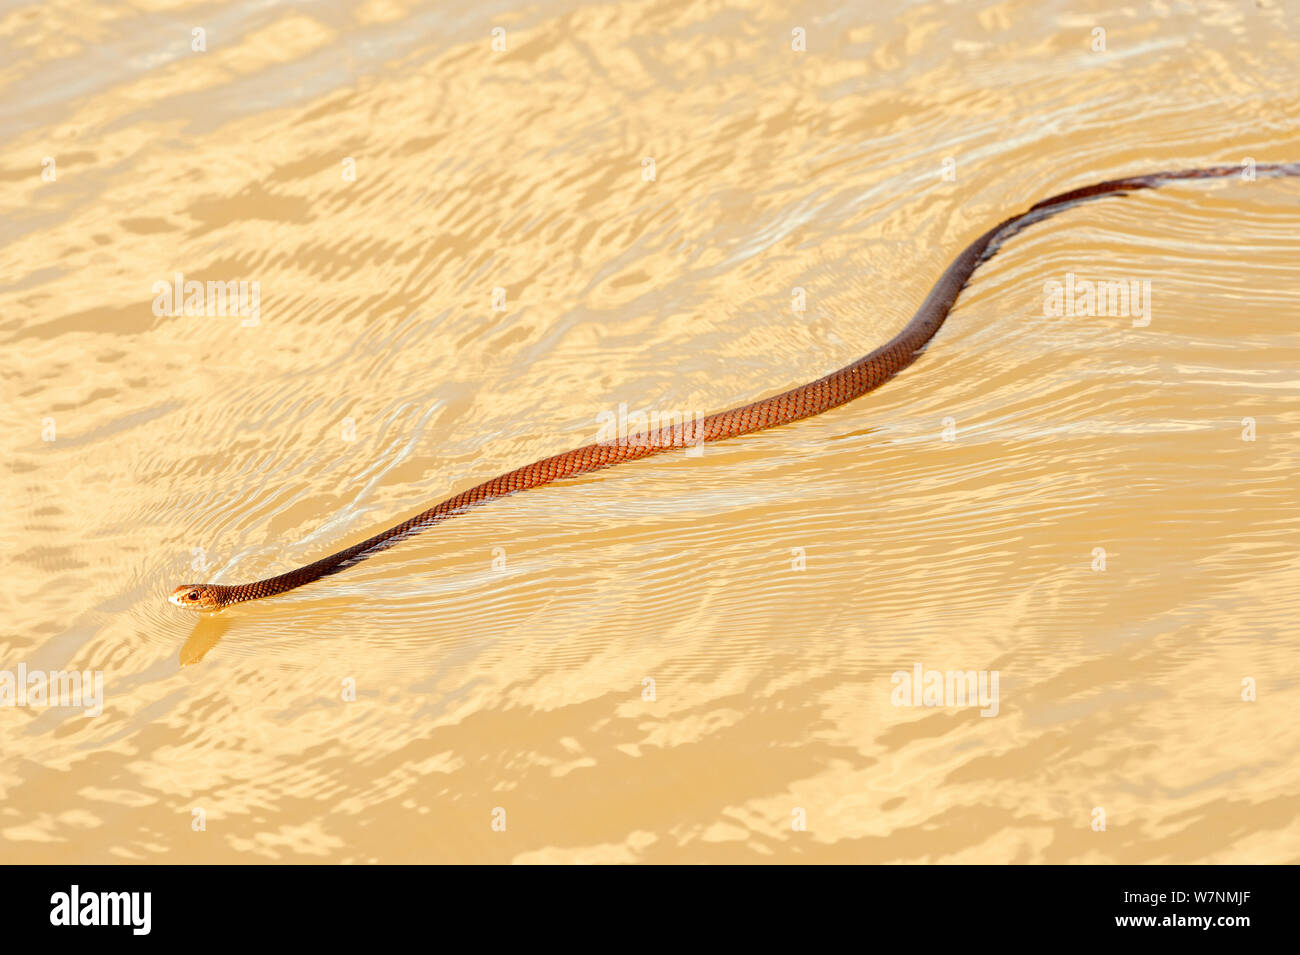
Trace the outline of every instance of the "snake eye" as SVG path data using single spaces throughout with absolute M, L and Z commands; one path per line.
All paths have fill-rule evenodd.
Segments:
M 187 593 L 187 599 L 192 600 L 197 600 L 198 596 L 197 592 L 190 591 L 192 592 Z

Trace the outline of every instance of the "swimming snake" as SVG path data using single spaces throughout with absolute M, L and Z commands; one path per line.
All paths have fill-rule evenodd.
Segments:
M 969 244 L 945 270 L 909 322 L 889 341 L 844 368 L 785 392 L 706 417 L 702 421 L 675 423 L 646 434 L 583 446 L 512 470 L 455 495 L 377 535 L 301 567 L 266 579 L 241 585 L 189 584 L 177 588 L 168 598 L 175 606 L 198 611 L 217 611 L 232 604 L 279 595 L 338 572 L 406 538 L 488 501 L 616 464 L 707 442 L 718 441 L 815 416 L 873 391 L 911 363 L 940 328 L 976 267 L 996 252 L 1002 242 L 1026 226 L 1081 201 L 1156 187 L 1175 180 L 1224 178 L 1243 174 L 1242 166 L 1217 166 L 1114 179 L 1054 195 L 989 229 Z M 1254 165 L 1255 176 L 1300 176 L 1300 163 Z

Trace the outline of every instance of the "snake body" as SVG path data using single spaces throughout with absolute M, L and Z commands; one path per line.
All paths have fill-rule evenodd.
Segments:
M 1152 188 L 1174 180 L 1224 178 L 1243 174 L 1240 166 L 1218 166 L 1114 179 L 1055 195 L 996 225 L 971 242 L 946 269 L 909 322 L 891 340 L 860 359 L 828 375 L 785 392 L 706 417 L 700 422 L 669 425 L 635 439 L 591 444 L 548 457 L 500 475 L 453 496 L 383 532 L 319 560 L 276 576 L 243 585 L 191 584 L 178 587 L 168 598 L 173 604 L 191 610 L 216 611 L 233 604 L 278 595 L 336 573 L 416 533 L 494 499 L 613 465 L 699 444 L 727 439 L 820 414 L 871 392 L 914 361 L 945 320 L 974 270 L 1000 247 L 1001 243 L 1027 225 L 1052 215 L 1080 201 Z M 1300 176 L 1300 163 L 1255 165 L 1256 176 Z

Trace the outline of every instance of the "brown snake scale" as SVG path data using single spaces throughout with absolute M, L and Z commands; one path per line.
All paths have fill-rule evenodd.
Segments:
M 996 251 L 1001 242 L 1032 222 L 1046 218 L 1079 201 L 1153 187 L 1178 179 L 1225 178 L 1243 173 L 1240 166 L 1217 166 L 1112 180 L 1055 195 L 1006 220 L 978 237 L 949 265 L 908 324 L 893 339 L 862 358 L 822 378 L 777 395 L 705 417 L 697 433 L 691 425 L 673 425 L 639 441 L 593 444 L 548 457 L 488 480 L 358 544 L 281 575 L 243 585 L 195 584 L 178 587 L 169 598 L 173 604 L 193 610 L 214 611 L 235 603 L 277 595 L 338 572 L 414 534 L 487 501 L 620 463 L 699 443 L 721 440 L 814 416 L 852 400 L 876 388 L 912 362 L 942 324 L 977 266 Z M 1255 165 L 1256 176 L 1300 176 L 1300 163 Z

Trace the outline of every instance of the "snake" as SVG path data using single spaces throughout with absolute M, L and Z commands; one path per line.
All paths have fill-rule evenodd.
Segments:
M 1022 228 L 1084 201 L 1157 187 L 1176 180 L 1226 178 L 1238 175 L 1249 181 L 1251 168 L 1256 176 L 1300 176 L 1300 162 L 1240 165 L 1226 165 L 1152 173 L 1109 180 L 1056 194 L 1005 220 L 979 235 L 950 263 L 906 325 L 894 337 L 865 356 L 825 376 L 793 389 L 696 420 L 675 420 L 663 427 L 582 446 L 503 473 L 457 494 L 376 535 L 306 565 L 272 577 L 241 585 L 187 584 L 176 588 L 167 599 L 179 608 L 214 613 L 235 604 L 280 595 L 339 572 L 407 538 L 489 501 L 622 463 L 673 450 L 685 449 L 799 421 L 848 403 L 877 388 L 915 361 L 946 319 L 975 270 Z

